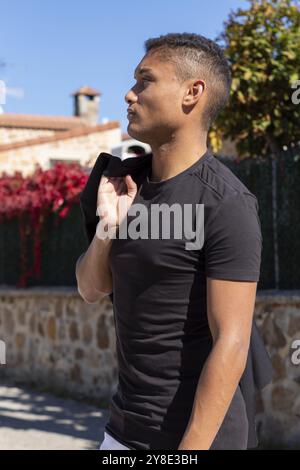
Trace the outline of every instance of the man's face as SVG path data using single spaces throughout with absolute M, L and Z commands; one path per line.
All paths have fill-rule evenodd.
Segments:
M 147 54 L 137 66 L 135 75 L 136 83 L 128 92 L 125 97 L 128 107 L 134 111 L 134 114 L 129 114 L 127 131 L 130 136 L 138 140 L 149 144 L 154 143 L 162 143 L 168 139 L 176 130 L 182 126 L 184 115 L 182 108 L 182 98 L 184 93 L 184 89 L 182 83 L 181 86 L 175 75 L 174 66 L 168 62 L 164 62 L 153 54 Z

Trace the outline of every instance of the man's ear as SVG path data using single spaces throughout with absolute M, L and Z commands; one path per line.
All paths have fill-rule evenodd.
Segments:
M 199 80 L 192 82 L 188 89 L 187 90 L 185 96 L 184 95 L 183 105 L 189 105 L 194 104 L 199 100 L 203 93 L 205 88 L 205 82 L 202 80 Z

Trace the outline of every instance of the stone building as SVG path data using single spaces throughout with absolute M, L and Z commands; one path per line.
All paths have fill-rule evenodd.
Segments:
M 0 174 L 4 172 L 11 174 L 18 170 L 25 175 L 31 174 L 37 165 L 45 169 L 51 168 L 57 162 L 77 162 L 86 167 L 92 167 L 100 152 L 106 152 L 111 153 L 113 148 L 122 146 L 124 140 L 128 140 L 128 145 L 138 142 L 132 142 L 128 135 L 122 133 L 119 121 L 111 121 L 98 123 L 100 100 L 101 93 L 88 86 L 84 86 L 72 94 L 74 102 L 74 116 L 48 116 L 6 113 L 0 114 Z

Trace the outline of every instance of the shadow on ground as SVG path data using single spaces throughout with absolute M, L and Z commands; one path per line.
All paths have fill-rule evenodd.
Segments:
M 103 438 L 105 424 L 108 417 L 108 411 L 82 402 L 55 396 L 51 394 L 13 385 L 0 385 L 0 449 L 97 449 Z

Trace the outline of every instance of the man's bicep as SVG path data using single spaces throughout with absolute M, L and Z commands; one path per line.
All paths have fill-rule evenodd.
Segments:
M 216 279 L 207 277 L 207 314 L 209 326 L 214 340 L 225 337 L 246 346 L 250 340 L 257 286 L 257 282 L 241 281 L 222 279 Z

